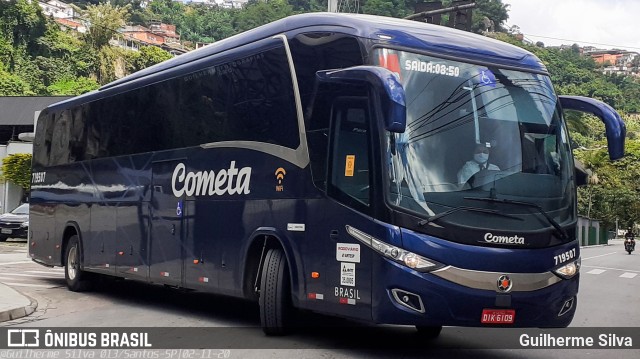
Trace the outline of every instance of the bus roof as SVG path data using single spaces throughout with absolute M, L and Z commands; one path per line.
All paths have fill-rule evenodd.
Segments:
M 416 49 L 442 55 L 467 59 L 473 61 L 490 63 L 500 66 L 521 68 L 527 70 L 546 73 L 546 67 L 535 55 L 519 47 L 481 35 L 437 25 L 410 20 L 362 14 L 330 13 L 319 12 L 293 15 L 233 36 L 144 69 L 123 78 L 102 86 L 99 90 L 80 96 L 93 98 L 100 97 L 98 92 L 140 79 L 162 73 L 172 68 L 256 41 L 307 27 L 311 31 L 324 31 L 322 27 L 332 28 L 341 27 L 350 29 L 351 33 L 363 38 L 367 38 L 378 44 Z M 77 101 L 73 99 L 58 104 Z

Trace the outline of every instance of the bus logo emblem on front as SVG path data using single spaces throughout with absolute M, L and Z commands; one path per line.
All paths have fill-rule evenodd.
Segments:
M 505 293 L 509 292 L 512 288 L 512 284 L 513 284 L 510 278 L 506 275 L 502 275 L 498 278 L 497 283 L 497 287 L 499 291 Z

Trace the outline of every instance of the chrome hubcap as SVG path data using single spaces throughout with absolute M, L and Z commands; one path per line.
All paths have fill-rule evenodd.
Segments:
M 77 260 L 77 248 L 78 247 L 74 246 L 70 249 L 67 260 L 67 271 L 68 277 L 70 280 L 74 280 L 76 276 L 77 266 L 78 265 Z

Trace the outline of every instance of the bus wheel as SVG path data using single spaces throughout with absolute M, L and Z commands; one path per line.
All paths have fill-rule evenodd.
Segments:
M 290 323 L 291 301 L 290 282 L 286 259 L 282 250 L 278 249 L 272 249 L 267 252 L 262 270 L 259 299 L 261 323 L 264 332 L 268 335 L 281 335 L 286 334 L 286 330 Z
M 442 326 L 416 326 L 418 333 L 422 338 L 429 339 L 433 339 L 437 338 L 440 334 L 442 329 Z
M 87 279 L 88 273 L 83 272 L 80 268 L 80 261 L 81 255 L 78 236 L 74 235 L 69 240 L 66 250 L 65 257 L 66 261 L 65 272 L 65 277 L 68 289 L 75 292 L 79 292 L 88 290 L 90 286 L 90 283 Z

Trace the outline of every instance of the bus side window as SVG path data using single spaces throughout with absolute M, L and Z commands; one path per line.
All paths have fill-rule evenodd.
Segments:
M 57 115 L 54 124 L 53 135 L 51 144 L 50 165 L 57 165 L 69 163 L 69 146 L 70 142 L 69 135 L 70 137 L 71 115 L 70 110 L 66 110 Z
M 332 111 L 332 130 L 330 179 L 329 194 L 346 203 L 353 206 L 357 209 L 364 210 L 370 206 L 370 162 L 369 158 L 370 142 L 368 111 L 368 103 L 366 98 L 345 97 L 337 99 L 334 103 Z
M 37 136 L 34 143 L 33 156 L 34 163 L 41 166 L 45 166 L 49 165 L 49 159 L 51 151 L 51 146 L 53 133 L 54 119 L 55 116 L 52 112 L 51 114 L 41 115 L 38 119 L 36 133 L 44 133 L 44 136 Z
M 70 142 L 70 160 L 71 162 L 84 160 L 86 151 L 86 111 L 87 105 L 75 107 L 71 111 Z

